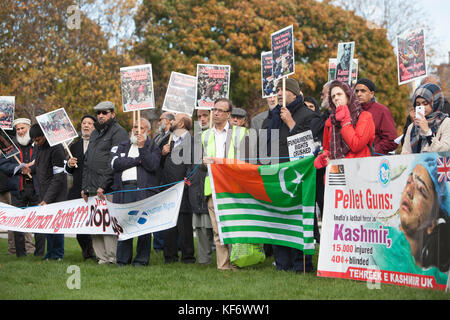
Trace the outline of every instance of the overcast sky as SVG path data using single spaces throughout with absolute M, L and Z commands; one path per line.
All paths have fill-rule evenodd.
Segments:
M 428 15 L 424 15 L 435 27 L 435 36 L 440 40 L 440 45 L 436 47 L 439 54 L 437 58 L 437 63 L 449 63 L 450 39 L 450 0 L 420 0 L 424 9 L 428 11 Z

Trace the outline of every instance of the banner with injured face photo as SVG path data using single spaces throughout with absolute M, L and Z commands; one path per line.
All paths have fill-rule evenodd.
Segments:
M 449 287 L 450 245 L 450 153 L 429 153 L 350 159 L 332 160 L 327 167 L 325 197 L 317 276 L 343 278 L 366 281 L 371 286 L 380 286 L 384 283 L 420 288 L 444 290 Z

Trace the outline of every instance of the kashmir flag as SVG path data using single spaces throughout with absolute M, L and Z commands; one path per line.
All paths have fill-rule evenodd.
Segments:
M 209 164 L 208 168 L 211 184 L 213 199 L 221 242 L 225 244 L 240 243 L 263 243 L 287 246 L 302 250 L 306 254 L 314 254 L 314 227 L 315 191 L 316 171 L 313 165 L 314 157 L 306 158 L 274 165 L 255 165 L 246 163 L 230 164 Z

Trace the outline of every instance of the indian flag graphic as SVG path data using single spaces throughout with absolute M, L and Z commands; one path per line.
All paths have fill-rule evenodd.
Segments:
M 302 250 L 306 254 L 314 254 L 314 238 L 313 234 L 314 220 L 316 171 L 313 165 L 314 157 L 309 157 L 299 160 L 273 165 L 256 165 L 245 163 L 223 164 L 210 164 L 208 168 L 220 238 L 224 244 L 241 243 L 263 243 L 287 246 Z

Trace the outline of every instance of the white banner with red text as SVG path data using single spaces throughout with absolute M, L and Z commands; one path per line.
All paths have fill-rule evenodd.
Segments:
M 57 234 L 91 234 L 118 235 L 120 240 L 124 240 L 144 234 L 165 230 L 176 226 L 185 182 L 180 182 L 167 190 L 145 199 L 135 202 L 124 204 L 118 204 L 102 200 L 97 197 L 90 197 L 86 203 L 83 199 L 78 199 L 22 209 L 0 203 L 0 229 L 23 232 Z
M 450 241 L 449 213 L 450 203 L 449 185 L 450 177 L 450 152 L 334 160 L 327 166 L 323 218 L 317 276 L 334 277 L 423 288 L 444 290 L 449 287 Z

